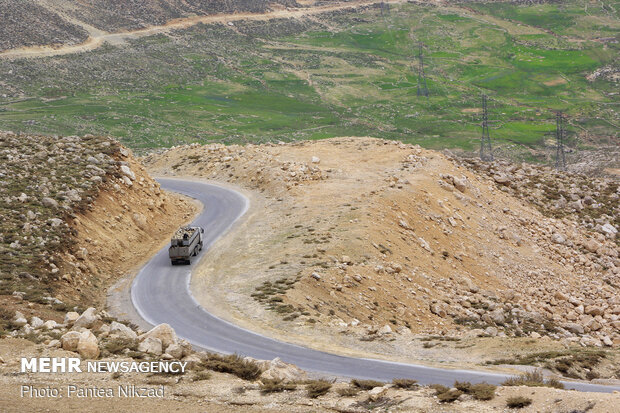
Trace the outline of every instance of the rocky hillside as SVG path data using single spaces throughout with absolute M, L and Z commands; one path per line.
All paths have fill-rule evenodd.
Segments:
M 0 300 L 8 306 L 29 302 L 64 306 L 63 301 L 84 305 L 101 301 L 105 292 L 101 289 L 150 253 L 149 249 L 161 244 L 176 227 L 189 217 L 193 210 L 185 201 L 163 194 L 157 185 L 133 159 L 129 151 L 112 139 L 92 136 L 76 137 L 31 136 L 2 132 L 0 136 L 0 214 L 3 218 L 0 224 L 0 275 L 0 294 L 8 296 Z
M 21 0 L 17 2 L 9 0 L 0 0 L 0 51 L 26 46 L 74 44 L 84 42 L 89 34 L 82 28 L 65 20 L 57 14 L 51 11 L 34 1 L 28 0 Z
M 538 374 L 516 376 L 499 387 L 483 383 L 455 382 L 454 387 L 439 385 L 421 385 L 412 379 L 395 378 L 391 383 L 369 380 L 326 379 L 276 359 L 267 361 L 195 351 L 188 342 L 178 337 L 168 324 L 160 324 L 145 332 L 112 319 L 104 312 L 89 308 L 82 313 L 69 312 L 58 320 L 44 320 L 27 312 L 8 315 L 11 330 L 8 337 L 0 339 L 0 384 L 4 390 L 0 395 L 0 403 L 6 412 L 49 410 L 51 399 L 47 397 L 33 397 L 19 395 L 24 383 L 39 388 L 64 388 L 69 383 L 83 389 L 111 389 L 113 396 L 117 386 L 134 386 L 141 391 L 160 392 L 153 397 L 67 397 L 68 392 L 53 400 L 54 409 L 87 412 L 104 412 L 113 407 L 123 411 L 144 411 L 162 413 L 181 409 L 190 412 L 216 411 L 221 412 L 339 412 L 362 413 L 379 409 L 394 412 L 487 412 L 505 411 L 507 407 L 526 406 L 525 411 L 569 411 L 610 412 L 617 401 L 617 394 L 593 393 L 587 394 L 561 390 L 562 384 Z M 135 372 L 95 373 L 67 373 L 60 375 L 41 373 L 18 373 L 21 357 L 79 357 L 83 360 L 132 363 L 159 361 L 183 362 L 185 367 L 180 373 L 141 373 Z M 519 385 L 526 381 L 529 387 Z
M 5 0 L 0 0 L 0 51 L 28 46 L 43 45 L 75 44 L 86 40 L 88 33 L 85 28 L 112 32 L 132 30 L 154 25 L 162 25 L 171 20 L 184 17 L 222 13 L 249 12 L 265 12 L 274 7 L 295 6 L 295 0 L 277 0 L 273 1 L 259 0 L 185 0 L 181 1 L 163 0 L 136 0 L 120 2 L 112 0 L 88 0 L 79 2 L 64 0 L 46 0 L 38 2 L 27 0 L 17 2 Z
M 597 240 L 604 239 L 614 240 L 620 246 L 620 239 L 617 235 L 620 224 L 620 179 L 613 179 L 587 176 L 582 174 L 561 172 L 547 167 L 524 164 L 513 164 L 501 161 L 490 163 L 481 162 L 477 159 L 465 159 L 462 164 L 475 171 L 491 178 L 497 185 L 500 190 L 507 192 L 534 205 L 546 216 L 561 219 L 567 217 L 581 227 L 592 231 L 593 239 L 587 247 L 591 252 L 596 252 L 600 246 Z
M 195 280 L 195 293 L 208 308 L 224 302 L 223 308 L 213 310 L 258 329 L 261 320 L 266 320 L 265 332 L 287 331 L 286 339 L 317 342 L 320 330 L 330 339 L 329 345 L 410 356 L 414 351 L 411 334 L 446 335 L 457 338 L 478 335 L 504 337 L 545 337 L 559 342 L 598 346 L 620 345 L 620 265 L 616 231 L 618 182 L 599 180 L 584 186 L 580 177 L 562 176 L 533 167 L 492 164 L 469 168 L 436 152 L 395 142 L 364 138 L 344 138 L 314 142 L 274 145 L 223 146 L 219 145 L 178 147 L 144 159 L 149 168 L 163 174 L 196 175 L 230 182 L 248 189 L 256 212 L 244 227 L 244 235 L 234 238 L 220 251 L 213 251 L 213 267 Z M 591 212 L 588 219 L 568 210 L 561 214 L 535 189 L 564 185 L 567 207 L 574 193 Z

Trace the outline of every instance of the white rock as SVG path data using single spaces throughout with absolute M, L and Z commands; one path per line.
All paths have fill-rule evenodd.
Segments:
M 131 339 L 137 339 L 137 335 L 132 329 L 121 323 L 114 321 L 110 324 L 110 333 L 113 333 L 118 335 L 124 337 Z
M 50 208 L 56 208 L 58 207 L 58 203 L 57 201 L 53 199 L 48 197 L 44 197 L 41 201 L 43 205 L 44 206 Z
M 64 350 L 73 351 L 77 351 L 78 344 L 81 336 L 80 332 L 74 331 L 69 331 L 62 336 L 60 340 L 61 341 L 61 345 Z
M 258 362 L 264 370 L 260 377 L 263 379 L 271 379 L 289 381 L 298 381 L 306 378 L 306 372 L 297 367 L 296 365 L 283 362 L 280 358 L 276 358 L 270 361 Z
M 158 325 L 146 333 L 139 337 L 140 341 L 144 341 L 148 338 L 155 338 L 161 341 L 163 348 L 167 348 L 169 345 L 178 343 L 178 339 L 175 332 L 170 325 L 164 323 Z
M 181 359 L 183 355 L 183 348 L 178 344 L 173 343 L 166 348 L 165 353 L 169 354 L 172 358 L 177 359 Z
M 98 319 L 95 313 L 97 309 L 90 307 L 81 314 L 74 322 L 73 327 L 79 327 L 90 328 Z
M 320 158 L 319 158 L 315 156 L 313 156 L 311 161 L 316 164 L 320 163 Z
M 17 311 L 16 312 L 15 316 L 12 321 L 15 326 L 21 327 L 27 324 L 27 320 L 25 317 L 21 312 Z
M 64 320 L 64 324 L 69 325 L 73 324 L 79 317 L 79 314 L 76 312 L 71 311 L 73 312 L 68 312 L 65 316 Z
M 135 181 L 135 175 L 133 171 L 127 166 L 125 165 L 121 165 L 120 168 L 121 173 L 126 176 L 133 181 L 134 179 Z
M 80 335 L 77 347 L 77 350 L 81 357 L 87 359 L 95 359 L 99 356 L 100 352 L 97 338 L 90 330 L 86 329 Z
M 378 330 L 378 333 L 381 334 L 388 334 L 392 333 L 392 330 L 390 326 L 386 324 Z
M 610 238 L 615 238 L 618 232 L 618 230 L 612 225 L 608 223 L 607 223 L 601 227 L 601 230 Z
M 43 324 L 43 328 L 47 330 L 51 330 L 57 327 L 58 325 L 56 321 L 52 320 L 48 320 L 44 323 Z
M 162 341 L 158 338 L 151 337 L 147 337 L 139 344 L 138 349 L 139 351 L 155 355 L 161 355 L 163 351 L 162 350 Z

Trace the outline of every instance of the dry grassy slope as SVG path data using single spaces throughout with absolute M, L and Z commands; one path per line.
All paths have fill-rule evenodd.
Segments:
M 124 373 L 118 376 L 104 373 L 78 373 L 56 374 L 37 373 L 17 374 L 21 357 L 75 357 L 75 353 L 30 342 L 22 339 L 5 338 L 0 340 L 0 379 L 0 404 L 3 412 L 43 411 L 50 412 L 78 411 L 83 412 L 135 411 L 164 412 L 176 411 L 193 412 L 285 412 L 289 413 L 314 412 L 340 412 L 363 413 L 382 407 L 381 411 L 402 412 L 489 412 L 506 411 L 507 398 L 522 396 L 532 399 L 532 405 L 519 411 L 526 412 L 551 411 L 555 412 L 586 411 L 593 413 L 611 413 L 618 400 L 618 394 L 585 393 L 548 388 L 514 387 L 499 387 L 495 392 L 495 397 L 488 401 L 478 401 L 467 395 L 460 396 L 459 401 L 450 404 L 440 403 L 430 387 L 420 387 L 409 390 L 399 389 L 388 384 L 371 392 L 364 390 L 345 396 L 338 393 L 351 388 L 348 383 L 340 381 L 334 383 L 328 393 L 317 398 L 309 398 L 303 384 L 297 384 L 295 390 L 278 393 L 261 393 L 260 381 L 250 382 L 244 381 L 229 374 L 209 372 L 207 376 L 197 377 L 195 370 L 179 376 Z M 163 385 L 165 389 L 163 398 L 117 397 L 112 398 L 66 397 L 68 384 L 84 388 L 112 388 L 116 395 L 117 386 L 134 385 L 138 387 L 158 388 Z M 21 387 L 24 383 L 40 389 L 48 386 L 60 389 L 65 397 L 53 399 L 48 397 L 20 397 Z
M 197 293 L 209 307 L 217 299 L 237 321 L 257 329 L 261 321 L 284 332 L 290 341 L 297 334 L 314 340 L 318 332 L 344 331 L 346 336 L 380 341 L 414 332 L 459 334 L 463 326 L 488 328 L 490 334 L 523 335 L 538 334 L 599 345 L 619 340 L 617 249 L 611 240 L 600 240 L 610 269 L 595 263 L 599 256 L 584 249 L 589 236 L 572 222 L 545 218 L 535 208 L 500 190 L 492 180 L 453 163 L 442 154 L 399 143 L 366 138 L 342 138 L 284 145 L 196 146 L 178 147 L 144 159 L 149 169 L 165 174 L 194 175 L 228 181 L 264 195 L 255 196 L 259 208 L 244 227 L 244 234 L 227 243 L 228 252 L 216 252 L 210 268 L 195 283 Z M 562 244 L 553 243 L 559 234 L 567 241 Z
M 171 233 L 193 216 L 197 210 L 197 206 L 185 198 L 161 191 L 159 184 L 148 175 L 141 164 L 130 157 L 126 161 L 136 176 L 131 187 L 122 182 L 114 183 L 104 189 L 95 200 L 91 210 L 77 215 L 70 225 L 77 230 L 76 248 L 77 254 L 64 254 L 62 267 L 64 284 L 63 293 L 69 295 L 79 292 L 83 302 L 101 307 L 105 302 L 105 288 L 130 271 L 135 269 L 168 241 Z

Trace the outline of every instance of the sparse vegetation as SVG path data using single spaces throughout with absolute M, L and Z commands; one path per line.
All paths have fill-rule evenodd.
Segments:
M 193 375 L 191 379 L 193 380 L 191 381 L 202 381 L 209 380 L 212 376 L 210 372 L 206 371 L 196 371 Z
M 257 379 L 263 372 L 262 368 L 255 362 L 247 360 L 237 354 L 229 355 L 219 355 L 214 353 L 210 353 L 208 358 L 202 363 L 205 368 L 215 371 L 232 374 L 244 380 L 252 381 Z
M 512 408 L 518 409 L 526 407 L 532 404 L 532 399 L 530 398 L 525 397 L 521 396 L 517 396 L 515 397 L 511 397 L 507 399 L 506 404 L 507 407 Z
M 392 384 L 397 388 L 410 390 L 417 389 L 419 386 L 417 380 L 409 379 L 393 379 Z
M 506 380 L 501 384 L 504 386 L 517 386 L 540 387 L 550 387 L 562 389 L 564 388 L 564 385 L 556 379 L 545 379 L 543 375 L 542 371 L 537 369 L 533 371 L 524 373 L 524 374 L 512 377 Z
M 345 397 L 355 397 L 358 393 L 359 395 L 360 390 L 359 388 L 351 386 L 347 386 L 349 387 L 341 388 L 337 389 L 337 392 L 340 396 Z
M 479 400 L 490 400 L 494 398 L 495 394 L 496 386 L 486 383 L 480 383 L 472 384 L 469 382 L 463 382 L 455 381 L 454 386 L 458 390 L 471 395 L 474 399 Z
M 307 382 L 306 383 L 306 388 L 308 397 L 312 398 L 316 398 L 328 393 L 333 384 L 326 380 L 312 380 Z
M 260 386 L 261 392 L 265 394 L 272 393 L 295 390 L 297 387 L 296 383 L 287 382 L 281 379 L 263 379 Z
M 122 337 L 116 337 L 109 340 L 105 341 L 101 347 L 104 353 L 111 354 L 119 354 L 126 349 L 130 351 L 136 351 L 138 347 L 138 340 Z
M 352 380 L 351 381 L 351 385 L 358 388 L 362 390 L 370 390 L 376 387 L 381 387 L 385 385 L 385 383 L 383 382 L 372 380 L 368 380 L 354 379 Z
M 221 25 L 199 25 L 175 32 L 175 36 L 156 35 L 133 40 L 125 47 L 105 46 L 93 52 L 28 62 L 28 70 L 22 70 L 24 62 L 0 61 L 0 81 L 12 86 L 0 101 L 7 110 L 2 114 L 3 123 L 12 130 L 70 135 L 87 132 L 120 136 L 134 148 L 168 146 L 191 141 L 253 142 L 343 136 L 374 136 L 418 143 L 428 147 L 474 149 L 478 139 L 480 91 L 492 92 L 491 115 L 498 126 L 493 132 L 494 142 L 503 152 L 542 163 L 548 159 L 545 139 L 555 126 L 548 110 L 563 109 L 576 121 L 567 145 L 577 147 L 576 131 L 588 130 L 594 144 L 611 143 L 615 133 L 612 94 L 613 82 L 603 76 L 589 83 L 583 75 L 614 62 L 618 46 L 613 42 L 601 43 L 592 39 L 612 36 L 618 27 L 616 19 L 588 19 L 582 7 L 568 7 L 562 10 L 562 19 L 579 22 L 579 30 L 565 30 L 569 39 L 537 29 L 537 34 L 524 34 L 521 28 L 507 19 L 517 16 L 525 25 L 558 20 L 558 10 L 552 7 L 524 14 L 528 7 L 471 5 L 483 14 L 474 16 L 467 8 L 448 10 L 433 5 L 407 4 L 393 5 L 389 17 L 381 18 L 377 8 L 361 9 L 354 13 L 322 14 L 323 23 L 301 19 L 271 20 L 269 26 L 253 21 L 235 23 L 235 32 Z M 426 46 L 429 99 L 411 99 L 417 81 L 409 63 L 415 56 L 411 46 L 421 40 Z M 587 14 L 605 16 L 601 10 L 588 7 Z M 119 24 L 138 24 L 120 18 Z M 153 69 L 143 73 L 139 68 L 147 66 Z
M 76 234 L 66 221 L 77 213 L 89 209 L 101 186 L 112 178 L 120 176 L 117 164 L 120 148 L 119 144 L 111 139 L 91 136 L 81 137 L 55 137 L 22 135 L 0 132 L 0 196 L 0 253 L 3 258 L 0 264 L 0 293 L 9 295 L 16 291 L 22 292 L 24 300 L 44 304 L 64 304 L 54 301 L 53 295 L 56 284 L 64 274 L 64 263 L 59 254 L 64 252 L 77 254 L 73 240 Z

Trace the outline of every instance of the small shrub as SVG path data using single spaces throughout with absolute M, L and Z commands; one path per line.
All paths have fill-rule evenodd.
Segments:
M 443 385 L 439 384 L 431 384 L 433 385 L 428 386 L 436 391 L 436 395 L 442 393 L 446 392 L 450 389 L 449 388 Z
M 385 383 L 379 381 L 371 380 L 362 380 L 354 379 L 351 381 L 351 385 L 360 389 L 365 390 L 370 390 L 376 387 L 381 387 L 385 385 Z
M 553 378 L 549 378 L 551 379 L 547 379 L 545 383 L 545 386 L 559 389 L 564 389 L 565 385 L 558 380 L 559 379 Z
M 564 385 L 556 379 L 551 379 L 545 380 L 543 375 L 540 370 L 533 370 L 535 371 L 527 372 L 521 375 L 512 377 L 508 379 L 501 384 L 504 386 L 517 386 L 540 387 L 550 387 L 562 389 L 564 388 Z
M 136 351 L 138 347 L 138 341 L 135 339 L 120 337 L 109 340 L 103 346 L 103 350 L 111 354 L 120 354 L 123 350 L 128 349 L 131 351 Z
M 455 381 L 454 386 L 457 389 L 465 393 L 469 393 L 471 391 L 472 385 L 470 382 L 463 382 Z
M 287 391 L 291 391 L 296 389 L 296 383 L 285 382 L 280 379 L 263 379 L 260 387 L 262 393 L 271 393 Z
M 494 399 L 495 395 L 496 386 L 486 383 L 479 383 L 471 386 L 469 393 L 473 396 L 474 399 L 484 401 Z
M 477 400 L 490 400 L 494 398 L 495 394 L 496 386 L 486 383 L 482 383 L 472 384 L 469 382 L 463 382 L 455 381 L 454 386 L 458 390 L 471 395 Z
M 396 387 L 402 389 L 407 389 L 409 390 L 418 388 L 417 380 L 409 379 L 393 379 L 392 384 Z
M 212 376 L 210 372 L 204 371 L 197 371 L 192 378 L 192 381 L 198 381 L 209 380 L 211 377 Z
M 459 398 L 463 393 L 463 391 L 456 389 L 451 389 L 446 386 L 438 384 L 434 384 L 429 386 L 431 388 L 435 390 L 435 394 L 441 403 L 449 403 L 453 402 Z
M 257 379 L 263 372 L 262 368 L 255 362 L 246 360 L 236 354 L 223 356 L 215 354 L 210 354 L 207 360 L 203 362 L 204 367 L 214 371 L 232 374 L 244 380 L 252 381 Z
M 332 384 L 325 380 L 311 380 L 306 383 L 306 388 L 308 395 L 308 397 L 312 398 L 316 398 L 325 394 L 331 389 Z
M 463 392 L 459 390 L 452 389 L 443 393 L 437 394 L 438 400 L 442 403 L 451 403 L 457 400 L 463 393 Z
M 512 397 L 508 398 L 506 402 L 506 406 L 510 408 L 515 408 L 519 409 L 528 406 L 532 403 L 532 399 L 526 397 L 518 396 L 516 397 Z
M 345 397 L 353 397 L 357 395 L 359 393 L 360 389 L 355 387 L 349 386 L 350 387 L 342 388 L 338 389 L 337 392 L 340 396 Z

